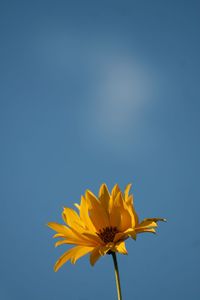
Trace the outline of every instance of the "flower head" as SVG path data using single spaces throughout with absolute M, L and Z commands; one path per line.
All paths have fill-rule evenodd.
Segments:
M 65 263 L 69 260 L 74 263 L 81 257 L 89 253 L 90 253 L 90 262 L 93 266 L 101 256 L 114 252 L 118 252 L 122 254 L 128 254 L 125 245 L 125 240 L 130 237 L 136 239 L 137 234 L 145 232 L 155 233 L 155 229 L 158 221 L 165 221 L 165 219 L 157 218 L 145 219 L 140 222 L 135 210 L 133 202 L 133 195 L 129 193 L 132 184 L 126 186 L 124 193 L 120 190 L 119 186 L 115 185 L 111 192 L 108 191 L 106 184 L 102 184 L 100 188 L 98 198 L 91 191 L 87 190 L 84 197 L 82 195 L 80 204 L 74 204 L 78 212 L 70 208 L 64 207 L 62 215 L 65 225 L 63 225 L 53 222 L 48 223 L 48 226 L 52 229 L 57 232 L 53 237 L 61 239 L 55 243 L 55 246 L 66 244 L 76 245 L 61 256 L 56 263 L 54 269 L 56 271 Z

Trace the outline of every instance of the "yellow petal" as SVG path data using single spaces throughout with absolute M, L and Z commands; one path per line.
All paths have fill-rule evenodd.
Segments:
M 99 240 L 97 236 L 97 240 L 96 237 L 92 234 L 88 234 L 90 233 L 86 231 L 78 232 L 72 228 L 71 229 L 72 233 L 77 237 L 77 241 L 76 244 L 83 245 L 92 246 L 90 245 L 95 246 L 97 246 L 99 244 Z
M 122 191 L 118 192 L 118 193 L 115 198 L 114 202 L 114 206 L 117 207 L 118 207 L 122 209 L 124 208 L 124 203 L 123 196 L 121 192 Z
M 105 256 L 103 255 L 107 254 L 107 252 L 113 249 L 114 249 L 115 245 L 113 242 L 111 242 L 109 243 L 104 246 L 100 247 L 99 251 L 101 256 Z
M 98 203 L 98 199 L 97 198 L 90 190 L 86 190 L 85 197 L 88 201 L 89 207 L 90 205 L 89 209 L 92 209 L 94 205 L 96 205 Z
M 96 230 L 89 216 L 89 211 L 88 213 L 89 205 L 89 204 L 85 198 L 85 197 L 82 196 L 81 198 L 80 211 L 80 217 L 82 221 L 85 225 L 88 230 L 92 233 L 95 233 L 96 231 Z
M 55 247 L 57 247 L 64 244 L 70 244 L 68 240 L 64 239 L 65 240 L 60 240 L 55 243 Z M 74 244 L 73 242 L 72 244 Z
M 94 265 L 101 256 L 100 251 L 99 253 L 100 247 L 95 247 L 97 248 L 93 248 L 95 249 L 91 252 L 90 257 L 90 263 L 93 267 Z
M 99 191 L 99 199 L 103 206 L 106 212 L 108 213 L 109 206 L 110 194 L 106 185 L 107 184 L 102 184 Z
M 51 222 L 47 224 L 50 228 L 58 232 L 59 233 L 53 236 L 56 237 L 65 237 L 69 244 L 89 245 L 94 245 L 98 244 L 93 240 L 91 240 L 88 238 L 83 236 L 83 235 L 76 231 L 72 228 L 71 229 L 66 227 L 67 226 L 59 224 L 52 222 Z
M 86 198 L 90 205 L 89 206 L 89 212 L 90 218 L 97 231 L 98 231 L 103 228 L 110 226 L 109 219 L 107 214 L 103 206 L 97 199 L 93 194 L 93 193 L 88 190 L 87 192 L 86 190 Z
M 126 199 L 125 197 L 125 201 L 127 205 L 129 205 L 133 206 L 133 204 L 134 200 L 133 195 L 129 195 Z
M 146 222 L 157 222 L 161 221 L 166 222 L 166 219 L 160 218 L 147 218 L 143 220 L 140 224 Z
M 120 231 L 124 231 L 129 228 L 131 227 L 132 223 L 132 219 L 130 214 L 128 210 L 123 210 L 121 213 L 121 219 L 120 226 L 118 227 Z
M 95 234 L 89 233 L 90 232 L 85 232 L 82 234 L 85 238 L 86 237 L 95 242 L 96 242 L 97 245 L 104 245 L 104 243 L 101 239 L 100 237 Z
M 156 227 L 155 228 L 158 226 L 156 222 L 149 220 L 151 221 L 147 220 L 149 221 L 145 220 L 147 221 L 143 221 L 136 227 L 139 228 L 149 228 L 154 227 L 152 228 Z
M 114 190 L 113 188 L 112 194 L 113 194 L 110 199 L 110 203 L 111 202 L 109 207 L 110 215 L 110 224 L 112 227 L 116 227 L 119 229 L 121 221 L 121 217 L 123 209 L 123 201 L 121 193 L 121 190 L 116 196 L 116 193 L 118 190 L 119 189 L 117 185 L 116 186 Z
M 59 224 L 55 222 L 50 222 L 47 224 L 48 226 L 49 227 L 55 231 L 61 234 L 65 234 L 64 235 L 68 234 L 68 228 L 64 225 Z
M 125 244 L 125 242 L 123 241 L 115 245 L 115 247 L 116 251 L 120 253 L 120 254 L 124 254 L 124 255 L 128 254 Z
M 159 218 L 148 218 L 146 219 L 145 219 L 138 225 L 137 226 L 135 229 L 136 233 L 146 232 L 150 232 L 155 233 L 155 229 L 153 229 L 157 227 L 157 222 L 160 221 L 166 221 L 165 219 Z
M 126 204 L 123 199 L 121 191 L 120 193 L 118 193 L 115 203 L 115 205 L 120 207 L 121 212 L 121 216 L 120 225 L 118 227 L 119 231 L 124 231 L 131 227 L 132 225 L 132 218 L 128 208 Z
M 92 240 L 90 236 L 89 239 L 87 236 L 83 235 L 84 236 L 80 235 L 78 235 L 78 234 L 70 238 L 68 236 L 67 240 L 66 237 L 64 240 L 60 240 L 55 243 L 55 247 L 65 244 L 71 244 L 75 245 L 93 247 L 99 245 L 99 243 L 93 239 Z
M 57 272 L 60 267 L 69 260 L 71 260 L 72 263 L 75 263 L 77 260 L 78 259 L 83 256 L 90 252 L 95 248 L 91 247 L 87 247 L 77 246 L 75 247 L 70 249 L 61 256 L 56 263 L 54 267 L 55 272 Z
M 138 228 L 140 229 L 136 229 L 136 232 L 137 234 L 147 232 L 152 233 L 156 233 L 156 230 L 153 228 Z
M 146 228 L 157 227 L 157 224 L 155 224 L 159 221 L 166 221 L 165 219 L 157 218 L 149 218 L 145 219 L 141 222 L 140 223 L 137 227 L 137 228 L 141 228 L 146 227 Z
M 110 222 L 110 226 L 119 228 L 121 220 L 121 209 L 118 207 L 112 206 L 112 209 L 111 209 L 109 218 Z
M 129 194 L 132 184 L 128 184 L 125 189 L 124 193 L 125 197 L 125 201 L 128 200 Z
M 69 227 L 70 227 L 78 231 L 80 231 L 84 229 L 84 224 L 81 220 L 78 214 L 72 209 L 65 207 L 64 206 L 63 215 L 62 213 L 63 219 Z
M 132 228 L 136 227 L 138 225 L 139 221 L 139 219 L 136 212 L 134 208 L 133 201 L 133 195 L 131 195 L 127 198 L 126 202 L 126 206 L 131 216 Z
M 135 212 L 133 201 L 134 203 L 133 195 L 129 195 L 130 190 L 132 185 L 130 184 L 128 184 L 125 189 L 124 195 L 125 199 L 125 202 L 131 216 L 132 220 L 132 225 L 133 229 L 137 225 L 139 221 L 136 211 Z
M 58 233 L 54 235 L 53 234 L 53 238 L 64 238 L 66 236 L 63 234 Z
M 118 184 L 116 184 L 113 188 L 111 194 L 113 197 L 113 198 L 117 198 L 115 197 L 117 196 L 120 191 L 121 193 L 121 191 Z
M 135 230 L 131 228 L 127 229 L 126 231 L 117 233 L 115 236 L 114 241 L 115 242 L 126 240 L 128 237 L 132 237 L 134 240 L 136 236 Z
M 78 203 L 74 203 L 74 205 L 80 212 L 80 205 Z
M 71 257 L 71 263 L 74 264 L 75 264 L 78 259 L 83 256 L 93 251 L 94 247 L 81 247 L 80 249 L 76 251 L 76 254 Z

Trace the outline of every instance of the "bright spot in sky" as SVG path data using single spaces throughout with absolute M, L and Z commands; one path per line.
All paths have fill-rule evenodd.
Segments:
M 56 68 L 66 76 L 67 71 L 68 77 L 76 78 L 73 82 L 77 82 L 78 101 L 82 101 L 80 106 L 76 107 L 78 116 L 81 120 L 79 130 L 83 145 L 87 145 L 87 141 L 92 141 L 92 144 L 95 148 L 101 146 L 101 150 L 117 152 L 122 155 L 128 151 L 139 149 L 143 139 L 143 133 L 148 117 L 148 111 L 154 104 L 159 87 L 158 73 L 153 66 L 139 55 L 133 53 L 127 52 L 123 45 L 123 41 L 94 43 L 88 40 L 87 43 L 78 38 L 78 40 L 62 35 L 54 37 L 55 41 L 46 42 L 42 41 L 45 45 L 46 52 L 49 54 L 44 56 L 48 61 L 48 65 L 56 64 Z M 68 93 L 67 97 L 71 98 L 69 79 L 67 89 Z M 80 81 L 84 87 L 83 90 L 79 89 Z M 51 66 L 54 70 L 55 65 Z
M 91 104 L 89 113 L 92 118 L 89 118 L 88 131 L 93 141 L 113 148 L 114 149 L 118 148 L 121 151 L 135 143 L 142 128 L 145 115 L 144 111 L 147 109 L 153 95 L 154 78 L 151 70 L 135 61 L 131 57 L 122 56 L 113 58 L 108 57 L 108 59 L 100 60 L 95 72 L 100 73 L 91 91 L 90 100 Z M 126 146 L 121 147 L 125 142 Z

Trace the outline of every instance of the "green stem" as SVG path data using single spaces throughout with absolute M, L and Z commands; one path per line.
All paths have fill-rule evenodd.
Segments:
M 120 283 L 120 279 L 118 266 L 116 254 L 115 252 L 110 253 L 112 254 L 114 265 L 115 275 L 116 283 L 118 298 L 118 300 L 122 300 L 121 288 Z

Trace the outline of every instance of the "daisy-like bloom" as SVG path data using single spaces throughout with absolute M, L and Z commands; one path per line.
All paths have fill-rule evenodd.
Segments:
M 108 191 L 106 184 L 102 184 L 100 188 L 98 198 L 89 190 L 86 191 L 85 196 L 82 196 L 80 204 L 74 204 L 78 211 L 65 207 L 64 207 L 62 215 L 65 225 L 63 225 L 53 222 L 48 223 L 48 226 L 52 229 L 57 232 L 53 237 L 61 239 L 55 243 L 55 246 L 66 244 L 76 245 L 61 256 L 56 263 L 54 269 L 56 271 L 65 263 L 70 260 L 73 264 L 81 257 L 89 253 L 91 265 L 94 265 L 98 259 L 106 254 L 116 253 L 127 254 L 127 252 L 124 241 L 130 237 L 136 240 L 137 234 L 145 232 L 155 233 L 155 229 L 158 221 L 165 221 L 165 219 L 157 218 L 144 219 L 144 220 L 140 222 L 135 210 L 133 202 L 133 195 L 129 193 L 132 184 L 128 184 L 125 189 L 124 194 L 120 189 L 118 185 L 115 185 L 111 192 Z

